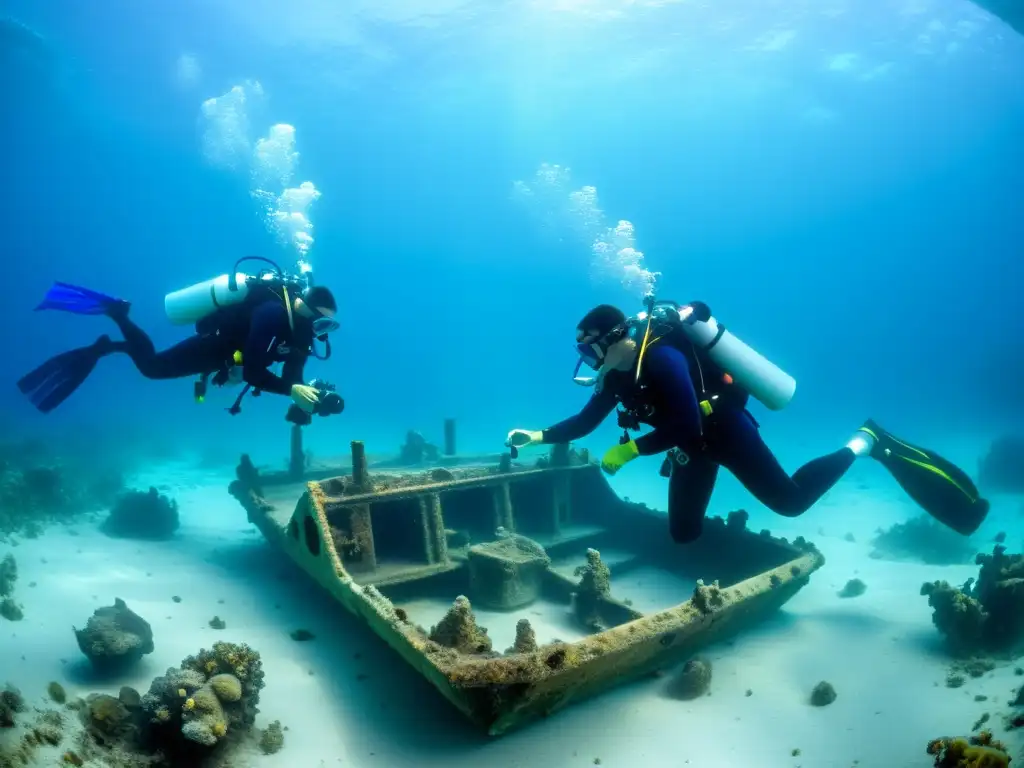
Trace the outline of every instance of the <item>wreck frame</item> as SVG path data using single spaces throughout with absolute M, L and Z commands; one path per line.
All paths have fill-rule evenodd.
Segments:
M 394 461 L 369 464 L 363 442 L 352 441 L 350 468 L 310 467 L 303 453 L 301 429 L 293 427 L 289 470 L 262 474 L 244 454 L 230 489 L 262 534 L 393 649 L 470 720 L 492 736 L 501 735 L 614 686 L 652 674 L 765 619 L 797 593 L 824 562 L 823 554 L 801 537 L 791 543 L 764 530 L 757 534 L 747 529 L 745 511 L 707 519 L 701 539 L 684 547 L 672 543 L 662 514 L 618 497 L 589 455 L 558 444 L 532 467 L 514 463 L 508 454 L 459 458 L 454 449 L 454 421 L 448 420 L 444 453 L 418 472 L 396 466 Z M 639 561 L 675 573 L 702 574 L 689 601 L 646 615 L 608 593 L 594 597 L 598 631 L 573 642 L 553 641 L 528 652 L 466 653 L 441 645 L 394 603 L 406 591 L 431 582 L 449 584 L 467 580 L 472 544 L 452 542 L 447 512 L 481 531 L 523 534 L 552 554 L 602 539 L 644 554 L 611 566 L 612 577 Z M 571 575 L 550 566 L 543 568 L 540 589 L 545 599 L 570 605 L 581 584 Z M 387 558 L 379 547 L 395 529 L 402 531 L 420 557 Z M 404 508 L 406 526 L 379 524 L 401 513 Z M 473 497 L 471 517 L 457 500 Z M 528 517 L 533 530 L 520 531 Z

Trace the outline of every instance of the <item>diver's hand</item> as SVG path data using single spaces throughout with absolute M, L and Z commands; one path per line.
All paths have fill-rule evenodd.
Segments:
M 306 413 L 312 413 L 319 402 L 319 393 L 315 388 L 302 384 L 294 384 L 291 388 L 291 398 L 296 405 Z
M 519 429 L 513 429 L 508 434 L 505 445 L 509 447 L 520 448 L 543 443 L 543 431 L 534 431 Z
M 629 440 L 628 442 L 614 446 L 606 451 L 602 459 L 601 466 L 603 471 L 610 476 L 615 474 L 625 465 L 639 456 L 639 452 L 638 447 L 633 440 Z

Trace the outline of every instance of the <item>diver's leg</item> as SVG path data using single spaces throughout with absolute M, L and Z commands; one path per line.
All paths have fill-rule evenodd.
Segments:
M 752 418 L 746 412 L 723 412 L 718 415 L 709 435 L 713 448 L 713 455 L 763 504 L 779 514 L 790 517 L 795 517 L 805 512 L 827 492 L 847 472 L 858 456 L 854 448 L 847 446 L 806 463 L 791 476 L 787 474 L 763 440 Z
M 158 353 L 149 335 L 128 317 L 130 305 L 122 302 L 109 307 L 105 312 L 116 324 L 124 337 L 124 342 L 115 344 L 115 351 L 124 352 L 130 357 L 142 375 L 150 379 L 174 379 L 208 373 L 217 369 L 224 361 L 221 339 L 210 336 L 192 336 Z
M 689 543 L 695 541 L 701 534 L 705 515 L 717 477 L 719 465 L 705 456 L 701 455 L 691 459 L 684 465 L 680 465 L 674 461 L 669 483 L 668 506 L 669 528 L 673 540 L 678 543 Z

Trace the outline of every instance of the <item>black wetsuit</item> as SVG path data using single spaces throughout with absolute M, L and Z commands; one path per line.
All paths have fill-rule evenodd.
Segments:
M 293 313 L 294 331 L 287 310 L 280 298 L 271 298 L 257 304 L 224 312 L 197 330 L 197 334 L 158 353 L 148 335 L 127 316 L 127 312 L 110 312 L 111 316 L 123 334 L 125 341 L 115 343 L 111 351 L 128 353 L 142 376 L 152 379 L 171 379 L 224 372 L 231 366 L 236 352 L 242 352 L 243 380 L 257 390 L 289 396 L 293 384 L 302 383 L 305 362 L 309 357 L 313 341 L 312 325 L 308 320 Z M 284 362 L 281 377 L 268 370 L 271 364 Z
M 601 387 L 578 414 L 543 431 L 544 443 L 566 443 L 591 433 L 620 404 L 654 430 L 634 439 L 640 455 L 653 455 L 676 447 L 690 459 L 684 464 L 673 462 L 668 501 L 670 531 L 675 541 L 685 543 L 698 539 L 720 465 L 728 468 L 759 501 L 777 513 L 792 517 L 804 513 L 841 478 L 857 457 L 846 447 L 805 464 L 790 477 L 760 436 L 758 426 L 745 407 L 748 396 L 733 385 L 721 383 L 725 377 L 705 357 L 699 362 L 691 344 L 667 337 L 648 346 L 643 362 L 640 383 L 635 383 L 636 371 L 611 371 L 605 374 Z M 704 418 L 698 402 L 713 394 L 719 395 L 712 414 Z

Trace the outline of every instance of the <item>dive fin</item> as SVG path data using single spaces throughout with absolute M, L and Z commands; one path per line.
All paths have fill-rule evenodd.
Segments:
M 911 498 L 935 519 L 964 536 L 970 536 L 980 527 L 990 508 L 989 502 L 981 497 L 977 488 L 968 475 L 958 467 L 934 452 L 899 440 L 870 420 L 860 430 L 876 439 L 871 455 L 883 465 Z
M 124 301 L 89 289 L 60 282 L 56 282 L 49 290 L 43 300 L 35 309 L 36 311 L 47 310 L 57 310 L 82 315 L 100 315 L 108 313 L 111 309 L 124 305 Z
M 18 380 L 18 389 L 28 397 L 35 407 L 43 413 L 49 413 L 66 400 L 86 379 L 94 369 L 99 359 L 115 350 L 116 346 L 107 335 L 103 335 L 92 345 L 62 353 L 52 358 Z

